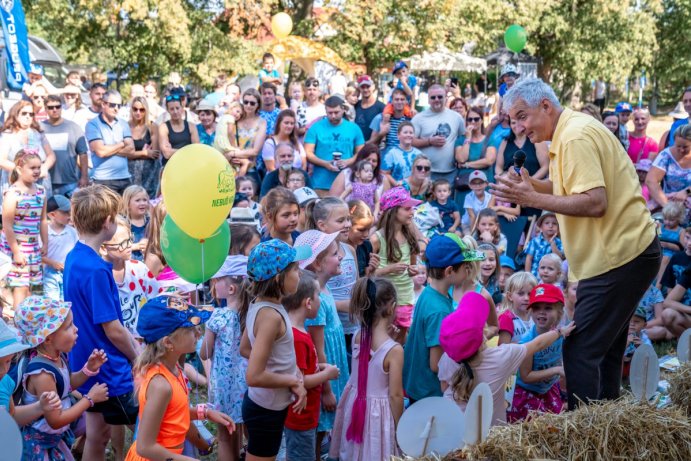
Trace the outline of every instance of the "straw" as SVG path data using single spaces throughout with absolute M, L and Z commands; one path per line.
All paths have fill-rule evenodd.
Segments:
M 617 400 L 581 406 L 578 410 L 557 415 L 551 414 L 535 415 L 523 422 L 511 425 L 492 427 L 486 441 L 478 445 L 453 452 L 442 458 L 429 457 L 419 458 L 415 461 L 489 460 L 494 461 L 560 460 L 598 461 L 619 460 L 639 460 L 664 461 L 691 460 L 691 423 L 683 409 L 673 405 L 663 409 L 633 401 L 632 395 Z
M 678 370 L 673 373 L 668 380 L 669 384 L 669 395 L 673 403 L 684 411 L 685 411 L 687 416 L 691 417 L 691 362 L 686 362 L 681 364 Z

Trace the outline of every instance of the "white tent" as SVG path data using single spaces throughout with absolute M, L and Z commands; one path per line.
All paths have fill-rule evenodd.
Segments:
M 463 53 L 454 53 L 442 45 L 437 51 L 431 52 L 423 52 L 422 55 L 415 55 L 407 59 L 411 70 L 446 71 L 453 71 L 476 72 L 480 73 L 485 72 L 487 68 L 487 64 L 486 60 L 477 57 L 473 57 Z

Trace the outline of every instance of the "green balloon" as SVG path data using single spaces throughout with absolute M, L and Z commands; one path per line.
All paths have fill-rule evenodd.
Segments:
M 230 232 L 229 225 L 225 222 L 210 236 L 202 240 L 189 236 L 176 225 L 171 216 L 167 214 L 160 231 L 160 242 L 162 251 L 167 263 L 180 277 L 189 282 L 197 284 L 204 282 L 212 277 L 223 264 L 228 254 L 230 243 Z
M 506 29 L 504 36 L 504 41 L 507 48 L 519 54 L 525 47 L 527 40 L 527 34 L 525 30 L 521 25 L 513 24 Z

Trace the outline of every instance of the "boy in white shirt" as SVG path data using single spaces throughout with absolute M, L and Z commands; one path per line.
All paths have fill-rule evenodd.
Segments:
M 54 195 L 47 200 L 47 212 L 49 219 L 48 230 L 47 255 L 42 258 L 44 266 L 43 277 L 43 286 L 45 295 L 60 301 L 64 301 L 63 284 L 63 272 L 66 256 L 71 251 L 78 240 L 78 235 L 76 229 L 70 225 L 71 221 L 70 214 L 70 200 L 62 195 Z

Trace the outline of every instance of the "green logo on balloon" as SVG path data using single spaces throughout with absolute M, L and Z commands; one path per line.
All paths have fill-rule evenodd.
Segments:
M 234 190 L 234 174 L 229 164 L 224 170 L 219 172 L 218 177 L 218 182 L 217 187 L 219 193 L 228 193 Z

